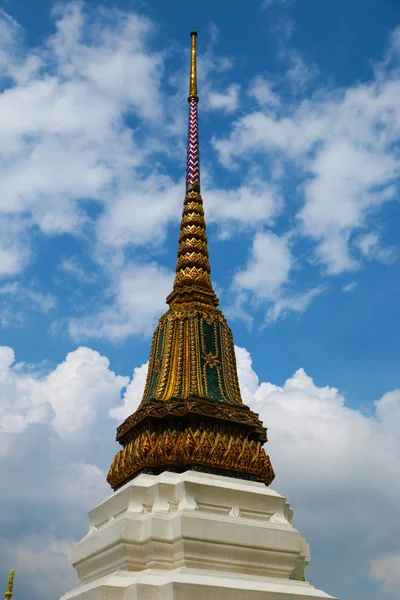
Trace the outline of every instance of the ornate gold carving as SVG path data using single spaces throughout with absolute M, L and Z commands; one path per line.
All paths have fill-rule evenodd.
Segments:
M 154 363 L 153 372 L 156 376 L 160 371 L 161 363 L 160 359 L 157 358 L 155 362 Z
M 199 192 L 192 190 L 186 194 L 183 211 L 181 225 L 181 230 L 179 238 L 178 259 L 176 267 L 176 274 L 173 293 L 167 299 L 167 303 L 176 298 L 176 292 L 183 287 L 188 288 L 186 293 L 190 293 L 189 286 L 195 286 L 208 289 L 212 293 L 214 297 L 207 297 L 204 302 L 216 305 L 219 304 L 213 291 L 210 276 L 211 269 L 208 259 L 207 238 L 202 199 Z M 193 289 L 193 295 L 192 300 L 199 300 L 198 289 Z
M 182 217 L 181 223 L 181 227 L 183 228 L 188 225 L 197 225 L 205 230 L 205 222 L 204 217 L 203 215 L 198 213 L 199 212 L 192 212 L 188 213 L 184 213 Z
M 255 480 L 269 485 L 274 478 L 274 472 L 269 459 L 262 447 L 262 442 L 247 439 L 239 430 L 219 425 L 210 425 L 201 423 L 195 429 L 188 425 L 181 427 L 177 426 L 164 428 L 163 426 L 149 427 L 141 427 L 136 430 L 134 438 L 115 457 L 108 474 L 107 481 L 115 490 L 142 470 L 148 468 L 152 469 L 156 472 L 169 467 L 181 470 L 196 467 L 212 468 L 234 474 L 246 475 Z
M 200 267 L 209 273 L 211 269 L 207 258 L 203 254 L 196 252 L 188 252 L 181 255 L 178 259 L 176 268 L 177 272 L 187 267 L 194 266 Z
M 177 302 L 161 317 L 152 342 L 147 380 L 141 406 L 153 399 L 166 401 L 174 397 L 187 398 L 193 395 L 209 397 L 207 366 L 212 366 L 216 369 L 220 399 L 232 405 L 242 405 L 241 397 L 237 377 L 233 339 L 226 321 L 221 311 L 213 306 L 190 300 L 194 296 L 190 293 L 187 302 Z M 213 349 L 205 347 L 203 323 L 213 327 Z
M 178 252 L 178 256 L 187 253 L 185 252 L 196 251 L 201 253 L 208 258 L 208 252 L 207 245 L 204 241 L 194 238 L 188 238 L 183 240 L 179 248 Z
M 127 443 L 132 437 L 136 426 L 149 418 L 160 420 L 169 417 L 173 418 L 178 417 L 182 418 L 190 414 L 197 415 L 201 417 L 209 417 L 229 423 L 233 426 L 241 425 L 252 431 L 258 440 L 264 443 L 267 441 L 267 436 L 266 431 L 257 415 L 251 411 L 244 405 L 238 406 L 226 403 L 209 401 L 203 398 L 192 396 L 185 400 L 181 398 L 172 398 L 168 400 L 152 400 L 140 406 L 137 411 L 125 420 L 123 424 L 118 427 L 117 432 L 117 440 L 121 443 Z
M 207 243 L 207 237 L 205 231 L 205 229 L 197 225 L 193 224 L 194 225 L 187 225 L 182 228 L 179 238 L 179 242 L 180 242 L 187 238 L 197 237 L 199 239 Z
M 203 203 L 203 201 L 200 192 L 196 190 L 189 190 L 191 191 L 187 191 L 184 200 L 184 204 L 189 202 L 193 200 L 194 201 Z
M 220 365 L 220 360 L 210 352 L 208 353 L 207 353 L 203 356 L 205 364 L 211 368 L 215 368 L 216 366 Z
M 202 268 L 188 266 L 183 269 L 181 269 L 176 273 L 174 285 L 175 287 L 179 286 L 195 284 L 207 288 L 212 289 L 211 279 L 209 273 Z
M 170 306 L 174 307 L 179 304 L 192 301 L 201 303 L 205 305 L 216 307 L 219 303 L 219 301 L 213 290 L 191 284 L 186 286 L 182 286 L 173 290 L 167 298 L 167 301 Z
M 183 213 L 184 214 L 189 214 L 192 212 L 198 213 L 199 214 L 204 215 L 204 213 L 202 201 L 196 200 L 190 201 L 184 204 Z

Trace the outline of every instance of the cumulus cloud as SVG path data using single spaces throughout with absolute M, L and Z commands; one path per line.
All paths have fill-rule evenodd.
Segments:
M 210 109 L 218 110 L 222 110 L 228 112 L 233 112 L 238 109 L 239 104 L 239 100 L 240 86 L 235 84 L 231 84 L 225 92 L 210 92 L 208 96 L 208 105 Z
M 0 148 L 2 188 L 0 203 L 0 278 L 20 275 L 32 259 L 32 236 L 72 235 L 85 245 L 86 256 L 95 261 L 106 281 L 102 293 L 105 305 L 94 308 L 104 322 L 97 335 L 116 340 L 143 331 L 130 316 L 125 298 L 110 300 L 129 278 L 130 260 L 123 259 L 135 248 L 144 246 L 151 260 L 167 240 L 169 225 L 179 219 L 183 183 L 162 167 L 178 150 L 183 157 L 185 113 L 177 125 L 177 99 L 186 96 L 187 70 L 168 79 L 177 94 L 165 103 L 162 91 L 166 55 L 152 48 L 155 26 L 147 17 L 106 10 L 93 14 L 86 4 L 69 1 L 53 12 L 55 31 L 37 48 L 25 48 L 22 28 L 3 12 L 0 19 L 2 31 L 0 65 L 10 84 L 0 95 Z M 216 224 L 222 240 L 238 232 L 258 231 L 264 224 L 272 228 L 283 211 L 290 211 L 286 185 L 294 164 L 296 171 L 296 219 L 290 219 L 290 236 L 305 237 L 313 242 L 312 266 L 324 265 L 330 275 L 358 269 L 371 260 L 389 263 L 397 256 L 370 227 L 371 217 L 395 198 L 399 167 L 394 143 L 398 136 L 398 35 L 394 33 L 384 60 L 376 64 L 372 81 L 340 90 L 318 89 L 308 100 L 288 102 L 265 75 L 255 75 L 245 89 L 258 108 L 232 121 L 230 135 L 214 139 L 214 146 L 222 163 L 230 168 L 246 163 L 235 186 L 221 187 L 202 177 L 208 222 Z M 210 43 L 199 59 L 199 82 L 203 90 L 206 110 L 222 110 L 232 114 L 239 104 L 239 86 L 231 82 L 234 59 L 216 54 L 218 33 L 214 25 L 209 32 Z M 286 77 L 300 91 L 302 79 L 306 80 L 304 60 L 288 46 L 294 24 L 285 19 L 279 32 L 278 57 L 287 63 Z M 322 287 L 318 285 L 282 296 L 276 294 L 266 312 L 267 321 L 305 308 Z M 61 258 L 62 269 L 82 283 L 94 282 L 83 266 Z M 80 326 L 77 317 L 68 320 L 74 338 L 90 336 L 95 329 L 85 317 Z M 0 315 L 3 324 L 23 326 L 24 311 L 13 312 L 5 306 Z M 258 300 L 263 296 L 259 289 L 247 291 Z
M 400 112 L 397 100 L 400 83 L 398 65 L 398 55 L 395 51 L 397 36 L 393 34 L 387 56 L 397 57 L 385 61 L 375 70 L 373 78 L 367 83 L 357 83 L 347 89 L 333 91 L 321 88 L 313 95 L 296 106 L 289 104 L 280 107 L 279 113 L 269 106 L 267 110 L 249 112 L 235 121 L 228 137 L 215 137 L 214 144 L 222 163 L 229 168 L 247 161 L 258 162 L 280 159 L 283 165 L 295 164 L 303 181 L 300 190 L 303 203 L 297 213 L 298 227 L 295 232 L 315 241 L 315 257 L 333 274 L 360 268 L 360 248 L 356 243 L 356 233 L 371 234 L 371 218 L 384 204 L 396 199 L 396 185 L 399 175 L 399 161 L 395 143 L 399 135 Z M 287 177 L 286 166 L 282 171 L 282 177 Z
M 254 98 L 261 107 L 277 107 L 280 103 L 280 99 L 278 95 L 273 90 L 273 83 L 267 80 L 263 77 L 259 75 L 254 78 L 251 83 L 247 91 L 248 95 Z
M 312 583 L 319 585 L 332 594 L 344 598 L 373 600 L 378 597 L 396 600 L 398 590 L 392 570 L 399 558 L 394 556 L 377 559 L 390 546 L 396 547 L 398 533 L 393 524 L 393 516 L 400 488 L 396 465 L 400 457 L 400 448 L 396 431 L 400 422 L 400 391 L 395 391 L 387 394 L 375 403 L 375 413 L 368 417 L 358 410 L 350 408 L 338 390 L 330 386 L 319 387 L 301 368 L 281 386 L 259 381 L 252 368 L 251 357 L 244 348 L 236 348 L 240 384 L 245 401 L 259 414 L 268 429 L 268 451 L 277 474 L 273 487 L 288 497 L 295 509 L 295 525 L 306 534 L 311 545 L 311 563 L 306 575 Z M 387 581 L 383 591 L 368 580 L 369 566 L 373 559 L 371 570 L 374 580 Z M 321 536 L 321 528 L 326 530 L 326 534 Z
M 252 366 L 251 356 L 245 349 L 236 347 L 239 376 L 243 399 L 263 420 L 269 432 L 268 451 L 277 475 L 273 488 L 286 495 L 295 509 L 295 523 L 311 544 L 312 560 L 306 576 L 312 583 L 335 595 L 352 600 L 396 600 L 397 582 L 393 572 L 399 558 L 387 549 L 395 545 L 399 532 L 393 519 L 400 490 L 397 474 L 399 456 L 398 431 L 400 412 L 400 391 L 389 392 L 376 402 L 370 416 L 349 407 L 343 395 L 333 386 L 319 386 L 301 368 L 282 385 L 260 381 Z M 0 573 L 5 579 L 8 568 L 15 567 L 18 573 L 19 590 L 34 600 L 52 600 L 77 583 L 69 561 L 69 546 L 88 532 L 87 512 L 111 492 L 105 482 L 105 475 L 117 447 L 114 441 L 115 426 L 136 409 L 142 396 L 147 371 L 147 363 L 135 369 L 131 380 L 112 372 L 107 358 L 88 348 L 79 348 L 46 374 L 14 366 L 14 351 L 10 348 L 0 347 L 0 377 L 4 385 L 0 403 L 0 475 L 8 484 L 8 493 L 0 497 L 0 527 L 3 535 L 0 546 Z M 51 409 L 30 419 L 29 412 L 45 404 Z M 52 571 L 47 587 L 43 587 L 43 579 L 50 566 Z
M 178 134 L 182 145 L 180 157 L 184 156 L 185 111 L 183 129 L 177 126 L 176 96 L 164 103 L 161 90 L 165 55 L 152 49 L 151 42 L 156 27 L 148 18 L 131 13 L 103 10 L 94 14 L 85 3 L 69 2 L 57 7 L 52 14 L 56 31 L 37 48 L 25 48 L 22 28 L 3 12 L 0 19 L 3 32 L 0 65 L 11 83 L 0 95 L 0 148 L 2 188 L 0 207 L 0 278 L 21 274 L 33 257 L 31 245 L 32 236 L 74 235 L 85 248 L 84 260 L 90 258 L 103 278 L 105 304 L 94 308 L 100 319 L 100 328 L 83 315 L 80 302 L 71 302 L 71 308 L 79 317 L 61 319 L 75 339 L 94 336 L 117 340 L 144 330 L 135 300 L 129 301 L 124 291 L 136 273 L 125 256 L 135 247 L 146 246 L 146 251 L 158 251 L 166 241 L 169 225 L 179 219 L 184 186 L 183 181 L 165 173 L 158 156 L 175 156 Z M 281 189 L 259 173 L 253 172 L 236 186 L 224 188 L 206 180 L 207 214 L 210 223 L 216 223 L 221 238 L 227 238 L 242 228 L 255 230 L 262 223 L 271 224 L 283 207 Z M 218 33 L 214 25 L 210 30 L 210 43 L 199 59 L 199 83 L 202 87 L 206 110 L 235 111 L 239 104 L 239 85 L 227 83 L 223 93 L 213 87 L 217 75 L 219 82 L 231 72 L 234 63 L 231 58 L 217 55 L 215 49 Z M 81 283 L 95 283 L 96 279 L 85 264 L 60 256 L 60 269 Z M 265 80 L 255 78 L 252 93 L 258 102 L 276 104 L 276 98 Z M 3 325 L 23 326 L 25 320 L 24 310 L 14 312 L 5 306 L 0 314 Z M 170 82 L 182 99 L 186 95 L 181 86 L 188 80 L 186 76 L 171 77 Z M 157 280 L 164 291 L 164 270 L 157 267 Z M 133 299 L 142 293 L 130 285 Z M 158 308 L 150 309 L 151 314 L 157 314 Z
M 275 218 L 281 210 L 283 202 L 279 188 L 272 183 L 263 180 L 255 173 L 238 188 L 222 189 L 206 182 L 204 194 L 206 218 L 208 223 L 216 224 L 220 235 L 224 238 L 228 238 L 236 231 L 251 231 L 263 224 L 273 224 Z
M 133 376 L 131 381 L 127 387 L 124 396 L 124 400 L 123 404 L 110 410 L 110 416 L 120 422 L 122 422 L 137 409 L 141 401 L 145 386 L 148 368 L 148 362 L 138 367 L 136 367 L 133 372 Z
M 372 578 L 382 582 L 384 590 L 388 593 L 389 597 L 394 598 L 394 599 L 398 596 L 398 592 L 400 584 L 400 554 L 394 554 L 394 553 L 372 559 L 370 572 Z
M 105 480 L 105 472 L 115 450 L 115 425 L 107 416 L 111 406 L 119 404 L 122 391 L 130 379 L 117 374 L 110 370 L 108 359 L 92 349 L 81 347 L 67 355 L 63 362 L 44 371 L 42 365 L 31 366 L 15 363 L 14 350 L 3 346 L 0 350 L 0 379 L 2 386 L 0 405 L 0 477 L 7 485 L 7 492 L 0 497 L 0 573 L 2 580 L 6 581 L 7 569 L 16 569 L 15 593 L 23 597 L 53 600 L 77 584 L 77 578 L 69 562 L 71 544 L 87 533 L 88 527 L 85 514 L 110 492 Z
M 65 360 L 46 376 L 37 376 L 33 373 L 24 373 L 12 368 L 15 358 L 13 350 L 7 347 L 0 347 L 0 368 L 3 397 L 0 410 L 0 429 L 6 432 L 19 433 L 28 427 L 30 423 L 42 423 L 51 425 L 55 432 L 63 439 L 76 439 L 85 434 L 105 406 L 119 398 L 121 388 L 128 383 L 128 379 L 116 375 L 109 370 L 109 360 L 89 348 L 82 347 L 68 354 Z
M 24 47 L 20 28 L 3 14 L 0 20 L 3 33 L 1 51 L 4 58 L 0 65 L 13 83 L 0 94 L 0 145 L 2 192 L 0 204 L 0 235 L 1 275 L 12 275 L 22 269 L 29 256 L 29 244 L 21 244 L 22 230 L 26 235 L 31 226 L 37 226 L 44 235 L 72 234 L 80 235 L 90 219 L 84 203 L 87 197 L 102 204 L 115 197 L 126 196 L 132 190 L 133 170 L 148 154 L 138 135 L 133 136 L 123 117 L 130 112 L 148 126 L 160 118 L 161 105 L 159 88 L 163 56 L 149 50 L 148 43 L 153 31 L 153 24 L 146 17 L 103 10 L 95 15 L 83 3 L 71 2 L 58 7 L 54 14 L 56 31 L 41 48 L 28 50 Z M 8 220 L 2 233 L 4 218 Z
M 166 308 L 165 299 L 172 290 L 174 273 L 154 263 L 146 265 L 135 265 L 118 270 L 112 286 L 113 295 L 108 306 L 102 307 L 94 313 L 77 318 L 70 318 L 68 325 L 70 334 L 74 339 L 105 338 L 115 341 L 120 341 L 133 334 L 139 334 L 150 335 L 154 327 L 155 320 Z
M 253 239 L 252 254 L 245 270 L 238 272 L 235 277 L 235 283 L 241 289 L 250 290 L 254 292 L 259 296 L 266 298 L 272 298 L 276 293 L 288 279 L 290 270 L 292 266 L 292 257 L 289 246 L 289 240 L 284 237 L 280 237 L 273 233 L 257 233 Z
M 17 217 L 13 215 L 5 215 L 0 213 L 0 279 L 6 276 L 12 276 L 21 272 L 27 263 L 29 255 L 29 243 L 26 238 L 25 231 L 25 219 Z
M 325 287 L 321 285 L 304 292 L 298 292 L 290 287 L 290 274 L 295 265 L 295 261 L 290 248 L 290 236 L 284 236 L 280 237 L 271 232 L 260 232 L 254 235 L 250 257 L 245 268 L 237 272 L 234 277 L 234 289 L 242 293 L 241 298 L 242 309 L 248 298 L 246 294 L 250 293 L 252 298 L 256 298 L 257 301 L 266 301 L 269 305 L 265 320 L 266 324 L 274 322 L 279 318 L 285 316 L 289 311 L 304 312 L 314 297 L 324 291 Z
M 166 240 L 168 222 L 178 220 L 181 212 L 184 183 L 174 184 L 169 177 L 161 176 L 153 176 L 140 183 L 135 190 L 131 190 L 115 198 L 98 221 L 97 225 L 98 237 L 99 242 L 109 247 L 122 248 L 128 245 L 160 245 Z

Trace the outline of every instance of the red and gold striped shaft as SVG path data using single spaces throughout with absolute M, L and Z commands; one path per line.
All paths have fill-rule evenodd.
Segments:
M 189 108 L 188 137 L 187 150 L 186 183 L 186 191 L 200 191 L 200 170 L 199 151 L 198 128 L 198 113 L 197 106 L 198 102 L 197 89 L 197 69 L 196 42 L 197 32 L 193 31 L 191 35 L 192 40 L 191 55 L 190 84 L 189 94 L 188 98 Z

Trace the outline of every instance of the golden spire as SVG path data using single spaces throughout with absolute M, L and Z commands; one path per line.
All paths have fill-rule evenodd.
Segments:
M 14 574 L 14 570 L 11 570 L 9 574 L 9 579 L 7 589 L 5 593 L 5 600 L 9 600 L 12 598 L 13 590 Z
M 146 383 L 141 403 L 135 413 L 129 416 L 117 429 L 117 440 L 123 447 L 115 456 L 106 479 L 115 491 L 142 472 L 160 473 L 165 470 L 183 471 L 190 469 L 259 481 L 269 485 L 274 478 L 274 472 L 263 447 L 267 439 L 266 430 L 256 414 L 243 404 L 240 392 L 232 333 L 221 311 L 217 307 L 218 301 L 211 284 L 203 203 L 200 193 L 200 172 L 198 130 L 196 54 L 196 32 L 191 32 L 192 44 L 189 97 L 189 120 L 186 183 L 186 190 L 180 231 L 176 275 L 172 293 L 166 298 L 170 308 L 160 319 L 153 336 Z
M 193 30 L 190 34 L 192 39 L 191 54 L 191 59 L 190 82 L 188 102 L 193 99 L 198 103 L 197 88 L 197 55 L 196 42 L 197 32 Z
M 186 177 L 186 193 L 180 230 L 178 256 L 176 267 L 176 275 L 172 292 L 167 298 L 168 303 L 196 300 L 214 306 L 218 305 L 219 301 L 213 289 L 210 277 L 211 270 L 208 258 L 207 240 L 202 197 L 200 193 L 200 166 L 198 128 L 198 110 L 196 54 L 196 42 L 197 32 L 191 32 L 192 43 L 191 54 L 190 84 L 188 101 L 189 107 Z

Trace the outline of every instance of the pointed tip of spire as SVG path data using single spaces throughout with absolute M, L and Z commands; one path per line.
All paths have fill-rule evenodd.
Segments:
M 196 43 L 197 31 L 192 31 L 190 34 L 192 40 L 191 53 L 191 58 L 190 81 L 189 94 L 188 101 L 194 100 L 198 101 L 197 90 L 197 54 Z

